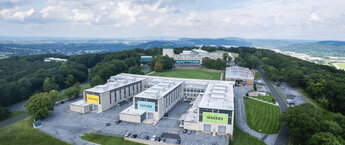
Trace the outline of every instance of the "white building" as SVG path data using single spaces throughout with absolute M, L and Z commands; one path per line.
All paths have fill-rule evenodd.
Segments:
M 130 99 L 137 94 L 141 92 L 142 92 L 143 88 L 143 82 L 144 78 L 138 78 L 128 77 L 124 78 L 120 77 L 111 77 L 106 84 L 102 85 L 99 85 L 89 89 L 84 90 L 83 95 L 83 100 L 78 101 L 70 104 L 70 110 L 76 112 L 82 113 L 86 113 L 91 111 L 99 113 L 109 109 L 115 106 L 119 103 L 126 100 Z
M 179 102 L 184 100 L 188 100 L 192 101 L 192 105 L 182 119 L 180 119 L 180 126 L 186 129 L 210 133 L 225 134 L 232 136 L 233 132 L 234 104 L 234 97 L 233 90 L 234 82 L 230 81 L 207 80 L 174 78 L 127 74 L 123 73 L 111 77 L 105 85 L 100 85 L 84 91 L 84 99 L 70 104 L 70 110 L 75 112 L 86 113 L 90 111 L 100 113 L 115 106 L 119 103 L 126 100 L 132 99 L 133 101 L 131 106 L 125 109 L 119 114 L 120 120 L 128 122 L 150 124 L 154 125 L 171 109 Z
M 226 70 L 225 76 L 225 80 L 230 81 L 234 81 L 238 84 L 249 85 L 254 85 L 255 72 L 252 71 L 247 68 L 235 66 L 231 67 L 227 67 Z
M 67 61 L 67 59 L 63 59 L 59 58 L 49 57 L 50 58 L 46 58 L 45 57 L 44 62 L 52 62 L 50 61 L 60 62 Z
M 218 59 L 218 58 L 222 59 L 223 55 L 223 53 L 215 52 L 208 52 L 201 49 L 183 50 L 183 52 L 179 54 L 175 54 L 172 46 L 166 46 L 168 47 L 163 47 L 163 55 L 167 55 L 170 57 L 174 58 L 178 64 L 185 63 L 190 63 L 197 64 L 195 63 L 201 64 L 204 57 L 208 57 L 212 59 Z
M 206 89 L 205 93 L 199 95 L 195 101 L 193 105 L 188 111 L 183 122 L 182 126 L 186 129 L 200 131 L 208 133 L 219 134 L 228 134 L 232 135 L 233 130 L 234 112 L 233 83 L 224 83 L 210 82 Z

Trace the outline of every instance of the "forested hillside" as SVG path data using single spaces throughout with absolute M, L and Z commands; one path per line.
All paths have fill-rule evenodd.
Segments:
M 92 54 L 69 56 L 51 54 L 26 56 L 16 56 L 0 60 L 0 106 L 8 106 L 17 102 L 28 99 L 28 97 L 37 92 L 47 92 L 51 90 L 60 90 L 69 87 L 78 82 L 82 82 L 87 80 L 89 75 L 92 77 L 97 76 L 101 77 L 101 82 L 104 82 L 112 75 L 128 71 L 132 67 L 138 67 L 140 56 L 145 55 L 156 55 L 161 54 L 162 49 L 158 48 L 154 48 L 150 49 L 138 49 L 126 50 L 118 52 L 101 54 Z M 48 57 L 56 57 L 69 59 L 67 62 L 44 62 L 44 58 Z
M 231 49 L 221 48 L 223 50 L 235 52 L 240 54 L 240 57 L 236 61 L 240 65 L 248 67 L 253 68 L 260 65 L 260 60 L 263 66 L 262 68 L 267 76 L 274 81 L 286 82 L 295 87 L 304 89 L 310 96 L 326 109 L 335 112 L 339 112 L 345 115 L 345 71 L 341 70 L 337 70 L 336 68 L 330 66 L 320 65 L 302 60 L 296 58 L 273 52 L 274 51 L 263 49 L 258 49 L 246 47 L 241 47 L 239 48 L 229 48 Z

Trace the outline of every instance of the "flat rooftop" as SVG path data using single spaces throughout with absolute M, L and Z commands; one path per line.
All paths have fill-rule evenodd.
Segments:
M 177 80 L 173 81 L 167 80 L 159 83 L 140 93 L 134 96 L 137 97 L 142 98 L 155 99 L 159 99 L 167 94 L 180 85 L 184 83 L 185 82 Z
M 251 70 L 250 70 L 247 68 L 235 66 L 233 67 L 227 67 L 226 69 L 226 73 L 225 78 L 229 78 L 230 80 L 230 78 L 241 79 L 254 79 L 254 75 Z
M 223 110 L 234 110 L 234 101 L 233 86 L 229 84 L 223 83 L 210 83 L 207 88 L 202 97 L 197 107 L 200 108 L 218 109 Z
M 85 91 L 91 92 L 102 93 L 111 90 L 121 87 L 122 87 L 129 84 L 135 83 L 140 81 L 145 80 L 145 78 L 127 77 L 117 77 L 113 76 L 107 81 L 109 82 L 103 85 L 98 85 L 92 88 L 84 90 Z

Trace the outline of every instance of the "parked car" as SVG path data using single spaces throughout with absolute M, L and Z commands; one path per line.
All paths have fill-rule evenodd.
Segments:
M 118 124 L 122 122 L 121 120 L 118 120 L 114 122 L 116 123 L 114 124 Z
M 156 139 L 154 141 L 160 142 L 161 140 L 161 138 L 160 137 L 156 137 Z
M 191 134 L 192 132 L 193 131 L 189 130 L 188 129 L 187 134 Z
M 168 117 L 168 113 L 165 113 L 163 117 Z
M 149 136 L 147 134 L 144 138 L 144 139 L 149 140 Z
M 166 139 L 164 138 L 162 138 L 160 142 L 166 142 Z
M 132 133 L 131 138 L 136 138 L 137 136 L 137 134 L 133 134 Z
M 128 132 L 125 134 L 125 137 L 129 137 L 132 133 Z
M 153 135 L 151 139 L 151 141 L 156 141 L 154 140 L 158 137 L 155 135 Z
M 184 128 L 183 133 L 187 133 L 187 129 L 185 129 Z
M 181 140 L 179 138 L 176 142 L 176 144 L 181 144 Z

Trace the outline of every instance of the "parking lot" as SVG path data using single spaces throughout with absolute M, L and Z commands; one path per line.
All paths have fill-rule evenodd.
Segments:
M 282 86 L 277 87 L 282 94 L 283 94 L 286 99 L 290 99 L 294 101 L 295 103 L 295 105 L 298 105 L 309 102 L 300 94 L 296 88 L 291 87 L 284 83 L 284 84 L 280 85 Z
M 137 123 L 122 122 L 116 125 L 115 121 L 119 119 L 119 112 L 120 112 L 132 104 L 128 103 L 120 107 L 115 107 L 101 113 L 92 113 L 82 114 L 69 111 L 69 104 L 73 102 L 67 102 L 55 107 L 53 112 L 47 118 L 43 120 L 41 130 L 53 136 L 73 144 L 91 144 L 79 138 L 82 134 L 93 131 L 99 133 L 112 135 L 123 136 L 128 132 L 139 135 L 137 138 L 144 138 L 147 134 L 151 138 L 153 135 L 160 136 L 164 133 L 174 134 L 174 136 L 179 136 L 181 140 L 181 144 L 192 145 L 213 145 L 211 144 L 220 145 L 224 145 L 228 143 L 228 138 L 225 136 L 214 136 L 205 133 L 192 131 L 192 134 L 183 133 L 183 128 L 178 127 L 178 121 L 181 115 L 186 112 L 189 106 L 189 103 L 179 103 L 173 108 L 170 111 L 167 118 L 162 118 L 156 125 L 136 124 Z M 177 139 L 167 138 L 167 143 L 176 143 Z M 106 126 L 107 123 L 111 125 Z

